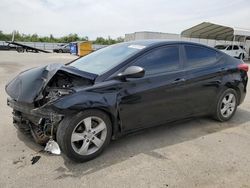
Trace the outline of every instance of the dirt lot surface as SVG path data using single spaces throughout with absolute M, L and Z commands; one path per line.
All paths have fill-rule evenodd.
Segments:
M 65 54 L 39 54 L 25 53 L 21 54 L 14 52 L 0 52 L 0 121 L 0 187 L 75 187 L 158 187 L 224 187 L 229 188 L 244 187 L 250 187 L 250 94 L 248 93 L 244 103 L 239 107 L 237 112 L 232 120 L 226 123 L 219 123 L 208 118 L 199 118 L 174 125 L 165 125 L 132 135 L 127 136 L 117 141 L 113 141 L 104 153 L 99 157 L 94 160 L 85 163 L 79 164 L 74 163 L 68 160 L 63 156 L 53 156 L 40 152 L 44 148 L 34 143 L 31 139 L 17 132 L 12 123 L 11 109 L 6 104 L 6 94 L 4 89 L 5 83 L 19 72 L 28 68 L 51 63 L 67 62 L 77 57 Z M 38 160 L 33 166 L 31 161 L 33 157 Z

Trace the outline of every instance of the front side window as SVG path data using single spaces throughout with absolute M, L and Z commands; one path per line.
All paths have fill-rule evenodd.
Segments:
M 145 71 L 145 75 L 153 75 L 155 74 L 168 72 L 178 70 L 179 68 L 179 48 L 176 46 L 171 46 L 169 47 L 163 47 L 155 49 L 145 55 L 136 61 L 135 65 L 138 66 L 143 67 Z
M 214 50 L 204 47 L 195 46 L 187 45 L 186 47 L 185 45 L 186 59 L 186 66 L 192 68 L 194 68 L 204 66 L 215 63 L 217 59 L 217 52 Z

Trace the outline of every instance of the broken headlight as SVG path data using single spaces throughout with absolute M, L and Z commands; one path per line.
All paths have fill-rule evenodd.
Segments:
M 46 94 L 45 100 L 48 102 L 52 102 L 64 96 L 69 95 L 75 92 L 74 91 L 74 90 L 67 88 L 49 88 L 47 91 L 47 96 Z

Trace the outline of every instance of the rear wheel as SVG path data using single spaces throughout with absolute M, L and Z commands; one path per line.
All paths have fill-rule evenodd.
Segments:
M 109 143 L 111 138 L 112 129 L 111 126 L 111 122 L 108 116 L 104 112 L 97 110 L 86 110 L 88 111 L 81 112 L 72 118 L 73 117 L 66 117 L 60 124 L 57 131 L 57 140 L 59 145 L 64 153 L 71 159 L 78 162 L 82 162 L 90 160 L 98 156 Z
M 234 89 L 228 88 L 230 89 L 227 89 L 222 93 L 217 102 L 215 111 L 214 115 L 215 119 L 222 122 L 231 119 L 235 112 L 237 108 L 237 102 L 238 96 L 237 98 L 237 93 Z

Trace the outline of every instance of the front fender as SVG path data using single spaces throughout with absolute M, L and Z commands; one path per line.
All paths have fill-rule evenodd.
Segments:
M 70 95 L 63 97 L 55 102 L 53 105 L 54 106 L 59 109 L 62 110 L 70 109 L 73 110 L 78 110 L 82 109 L 91 108 L 104 107 L 113 110 L 115 110 L 116 106 L 116 94 L 112 93 L 98 93 L 82 91 L 83 92 L 78 92 L 71 95 Z
M 81 91 L 68 96 L 66 96 L 58 100 L 53 104 L 53 108 L 55 108 L 60 111 L 64 113 L 64 115 L 75 113 L 88 109 L 97 109 L 105 111 L 110 117 L 112 122 L 113 132 L 113 136 L 114 140 L 118 135 L 120 132 L 120 127 L 119 129 L 120 124 L 118 121 L 118 111 L 117 98 L 117 94 L 115 93 L 97 93 L 91 92 Z

